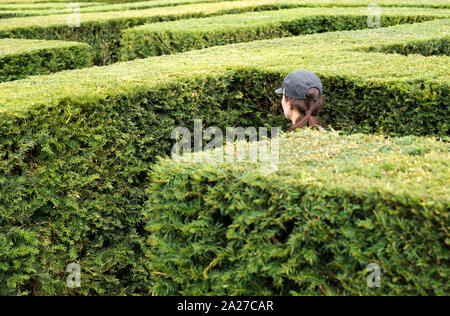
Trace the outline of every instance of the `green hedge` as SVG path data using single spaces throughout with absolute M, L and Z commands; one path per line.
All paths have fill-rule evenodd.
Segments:
M 0 39 L 0 82 L 9 81 L 20 79 L 33 75 L 47 74 L 57 72 L 64 70 L 82 68 L 87 67 L 91 64 L 92 54 L 90 47 L 86 44 L 54 41 L 24 40 L 20 39 Z
M 375 52 L 394 53 L 406 55 L 413 54 L 417 53 L 426 56 L 430 56 L 443 55 L 450 56 L 450 38 L 444 38 L 422 41 L 416 41 L 407 43 L 390 45 L 384 45 L 366 48 L 362 51 Z
M 87 3 L 79 3 L 82 13 L 119 11 L 132 10 L 139 10 L 157 7 L 164 7 L 200 3 L 223 2 L 224 0 L 155 0 L 151 1 L 145 1 L 111 4 Z M 37 3 L 39 4 L 18 4 L 0 5 L 0 18 L 22 17 L 31 16 L 40 16 L 60 14 L 67 14 L 67 4 L 58 3 L 48 4 Z M 311 1 L 292 3 L 292 6 L 309 7 L 364 7 L 371 3 L 364 1 L 337 1 L 323 0 L 321 1 Z M 428 3 L 424 1 L 403 2 L 383 1 L 377 4 L 382 7 L 410 7 L 433 8 L 450 8 L 449 3 Z
M 139 10 L 160 7 L 166 7 L 190 4 L 201 3 L 223 2 L 225 0 L 169 0 L 171 1 L 163 0 L 155 0 L 151 1 L 145 1 L 133 3 L 105 4 L 100 5 L 97 3 L 92 4 L 80 3 L 80 12 L 83 14 L 87 13 L 100 12 L 127 11 L 125 10 Z M 56 7 L 52 7 L 38 8 L 26 9 L 26 7 L 20 7 L 20 10 L 16 9 L 12 5 L 10 8 L 0 5 L 0 18 L 22 17 L 33 16 L 41 16 L 63 14 L 72 13 L 67 7 L 69 5 L 67 4 L 61 6 L 58 2 Z
M 85 42 L 91 45 L 95 52 L 95 64 L 100 65 L 109 64 L 118 61 L 121 33 L 124 29 L 148 23 L 209 16 L 256 11 L 271 10 L 303 6 L 304 4 L 295 0 L 285 0 L 281 1 L 269 0 L 245 0 L 241 1 L 234 1 L 210 3 L 204 3 L 138 10 L 88 13 L 83 13 L 81 27 L 73 28 L 67 25 L 68 16 L 63 14 L 49 16 L 45 18 L 37 16 L 7 19 L 0 20 L 0 37 L 9 37 L 33 39 L 60 40 Z M 385 4 L 393 6 L 394 1 L 388 0 Z
M 343 30 L 362 29 L 367 28 L 368 12 L 366 8 L 298 8 L 285 10 L 268 12 L 256 12 L 241 14 L 220 16 L 180 21 L 156 23 L 140 26 L 123 31 L 121 46 L 121 60 L 128 60 L 181 52 L 208 47 L 255 40 Z M 394 9 L 384 9 L 380 22 L 383 27 L 406 23 L 413 23 L 440 18 L 448 18 L 450 14 L 449 10 L 398 8 Z
M 208 3 L 204 3 L 137 10 L 89 13 L 83 13 L 80 27 L 68 27 L 68 15 L 51 15 L 44 18 L 37 16 L 7 19 L 0 19 L 0 37 L 11 37 L 33 39 L 61 40 L 85 42 L 91 45 L 95 52 L 95 63 L 100 65 L 112 63 L 118 60 L 121 31 L 127 28 L 148 23 L 217 15 L 254 11 L 271 10 L 294 7 L 299 5 L 296 0 L 285 0 L 281 1 L 269 0 L 247 0 L 243 1 L 235 1 Z
M 379 0 L 375 3 L 383 7 L 404 7 L 408 6 L 417 7 L 425 7 L 446 8 L 450 7 L 448 1 L 444 0 Z M 22 7 L 44 8 L 49 7 L 61 7 L 65 5 L 60 2 L 71 2 L 71 0 L 55 0 L 50 3 L 44 3 L 48 0 L 0 0 L 0 8 L 5 6 Z M 350 6 L 354 7 L 361 6 L 367 6 L 375 2 L 368 0 L 320 0 L 314 1 L 311 0 L 307 1 L 303 1 L 299 4 L 306 6 L 322 6 L 335 7 Z M 144 0 L 101 0 L 90 3 L 85 2 L 92 2 L 88 0 L 81 0 L 80 2 L 82 6 L 93 5 L 97 5 L 101 3 L 116 3 L 120 4 L 125 2 L 131 5 L 139 6 Z M 168 0 L 171 1 L 178 1 L 176 0 Z M 186 0 L 179 0 L 184 1 Z
M 67 10 L 69 3 L 28 3 L 8 4 L 4 4 L 0 2 L 0 19 L 9 18 L 19 17 L 36 16 L 41 16 L 53 14 L 63 14 L 71 12 Z M 86 8 L 94 6 L 95 8 L 99 3 L 79 3 L 80 7 L 83 12 Z
M 303 130 L 280 138 L 280 164 L 277 173 L 264 174 L 256 163 L 196 163 L 165 159 L 153 167 L 148 190 L 149 198 L 146 209 L 148 270 L 153 271 L 150 290 L 157 295 L 429 295 L 450 295 L 448 286 L 450 250 L 448 211 L 450 207 L 449 170 L 450 146 L 448 142 L 438 142 L 431 139 L 415 137 L 389 138 L 358 134 L 349 136 L 340 136 L 334 132 Z M 370 263 L 377 263 L 382 269 L 381 288 L 368 288 L 366 281 L 369 274 L 366 269 Z
M 375 3 L 381 6 L 393 7 L 394 6 L 406 6 L 429 7 L 450 7 L 449 3 L 445 0 L 380 0 Z M 374 2 L 370 0 L 328 0 L 306 1 L 302 0 L 302 4 L 306 6 L 366 6 Z M 97 2 L 119 3 L 126 2 L 137 2 L 143 0 L 101 0 Z M 87 1 L 89 0 L 83 0 L 80 2 Z
M 88 68 L 0 84 L 0 294 L 150 294 L 154 285 L 152 264 L 146 256 L 149 252 L 143 207 L 148 198 L 143 188 L 149 185 L 148 173 L 157 156 L 167 154 L 173 145 L 170 136 L 174 127 L 185 126 L 192 128 L 192 118 L 204 119 L 204 126 L 285 126 L 289 123 L 280 114 L 280 100 L 272 93 L 287 73 L 299 67 L 317 72 L 323 80 L 329 104 L 324 113 L 329 125 L 342 127 L 345 132 L 385 132 L 389 134 L 448 134 L 446 127 L 448 91 L 445 84 L 448 72 L 443 61 L 447 56 L 406 56 L 359 52 L 351 50 L 378 43 L 391 44 L 443 37 L 448 27 L 444 20 L 382 29 L 324 34 L 249 43 L 117 64 L 112 66 Z M 82 267 L 82 287 L 77 289 L 66 288 L 67 266 L 74 261 Z M 329 45 L 338 41 L 342 46 L 335 45 L 327 50 L 309 50 L 308 45 Z M 416 71 L 423 68 L 430 69 L 427 73 Z
M 278 77 L 295 68 L 310 69 L 318 73 L 325 82 L 328 100 L 324 114 L 325 120 L 336 129 L 352 132 L 380 132 L 396 135 L 412 134 L 419 135 L 448 135 L 446 100 L 448 96 L 448 56 L 434 56 L 426 57 L 418 55 L 405 56 L 364 52 L 372 47 L 407 45 L 411 51 L 411 43 L 420 43 L 414 52 L 420 54 L 424 42 L 448 39 L 448 20 L 438 20 L 432 22 L 381 29 L 374 29 L 363 31 L 329 33 L 218 47 L 195 52 L 136 61 L 136 63 L 122 63 L 114 67 L 96 68 L 75 74 L 70 73 L 55 76 L 53 81 L 46 78 L 40 83 L 33 81 L 33 89 L 12 85 L 2 87 L 2 97 L 0 101 L 0 111 L 10 108 L 21 109 L 40 103 L 58 102 L 65 97 L 71 98 L 98 95 L 129 93 L 129 89 L 157 81 L 165 82 L 170 75 L 181 76 L 186 73 L 201 73 L 215 76 L 230 69 L 239 69 L 242 76 L 232 80 L 241 80 L 243 87 L 236 86 L 243 94 L 241 102 L 263 109 L 274 108 L 269 97 L 274 95 L 262 85 L 274 87 L 279 86 Z M 74 75 L 79 76 L 78 87 L 75 91 L 69 83 Z M 256 72 L 261 78 L 244 83 L 253 77 Z M 22 82 L 25 87 L 31 83 Z M 192 64 L 186 60 L 196 60 Z M 306 48 L 298 51 L 298 47 Z
M 12 10 L 10 11 L 17 10 L 17 11 L 24 10 L 28 11 L 31 10 L 38 10 L 61 9 L 66 9 L 70 1 L 67 1 L 67 3 L 48 2 L 40 3 L 38 2 L 24 1 L 16 3 L 10 3 L 7 1 L 0 1 L 0 10 Z M 90 2 L 92 3 L 79 3 L 80 7 L 98 6 L 101 3 Z

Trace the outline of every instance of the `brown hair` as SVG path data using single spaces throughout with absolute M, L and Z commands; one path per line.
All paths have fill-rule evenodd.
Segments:
M 301 115 L 297 120 L 295 124 L 288 129 L 292 131 L 307 126 L 315 128 L 322 126 L 322 119 L 318 115 L 322 108 L 325 102 L 325 98 L 323 96 L 319 98 L 320 91 L 316 88 L 310 88 L 306 94 L 306 100 L 299 100 L 291 98 L 285 96 L 286 102 L 298 110 Z

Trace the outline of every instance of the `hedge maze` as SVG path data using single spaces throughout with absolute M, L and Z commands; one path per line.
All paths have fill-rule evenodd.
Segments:
M 57 41 L 49 41 L 14 39 L 0 39 L 0 82 L 9 81 L 25 78 L 32 75 L 48 74 L 64 70 L 82 68 L 91 66 L 92 54 L 89 44 L 80 43 Z
M 367 8 L 310 8 L 288 9 L 279 11 L 250 13 L 220 16 L 215 17 L 148 24 L 125 30 L 122 37 L 121 47 L 121 60 L 130 60 L 203 48 L 234 43 L 315 33 L 367 28 Z M 421 8 L 397 8 L 395 9 L 386 9 L 380 22 L 382 26 L 387 26 L 425 21 L 438 18 L 448 17 L 450 10 L 429 10 Z
M 381 27 L 368 28 L 367 1 L 359 0 L 258 0 L 219 1 L 179 0 L 138 2 L 128 1 L 81 1 L 81 26 L 68 26 L 67 2 L 36 0 L 0 0 L 0 294 L 20 295 L 448 295 L 449 257 L 449 87 L 449 1 L 377 1 L 381 8 Z M 279 87 L 285 75 L 296 69 L 314 71 L 322 80 L 327 101 L 322 116 L 329 130 L 281 133 L 279 169 L 275 174 L 262 174 L 252 163 L 190 163 L 168 158 L 174 142 L 170 135 L 177 126 L 193 127 L 193 119 L 202 119 L 204 126 L 288 127 L 274 89 Z M 375 262 L 382 267 L 383 276 L 381 288 L 366 287 L 367 265 Z M 76 261 L 82 268 L 81 288 L 67 288 L 67 266 Z
M 67 24 L 68 14 L 49 15 L 45 18 L 39 16 L 4 19 L 0 20 L 0 37 L 8 37 L 34 39 L 78 41 L 90 44 L 95 52 L 95 64 L 101 65 L 118 62 L 121 38 L 121 31 L 134 26 L 155 22 L 201 17 L 256 11 L 274 10 L 304 6 L 303 1 L 293 0 L 242 0 L 240 1 L 218 1 L 210 3 L 198 3 L 174 6 L 150 8 L 139 10 L 131 10 L 87 13 L 83 13 L 80 27 L 73 28 Z M 420 7 L 426 6 L 427 1 L 417 2 Z M 385 5 L 392 5 L 394 1 L 384 1 Z M 442 8 L 449 8 L 448 4 L 442 4 Z M 358 3 L 362 6 L 361 2 L 350 1 L 350 4 Z M 348 5 L 347 1 L 343 1 L 341 5 Z

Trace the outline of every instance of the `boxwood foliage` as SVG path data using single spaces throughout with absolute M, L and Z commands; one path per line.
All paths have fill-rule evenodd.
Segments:
M 119 7 L 138 8 L 142 8 L 153 3 L 166 3 L 167 6 L 179 3 L 192 3 L 199 2 L 206 3 L 212 1 L 224 1 L 222 0 L 155 0 L 147 1 L 137 0 L 133 1 L 127 0 L 104 0 L 92 2 L 88 0 L 79 1 L 81 7 L 95 6 L 98 7 L 100 3 L 103 7 L 114 8 Z M 0 10 L 28 10 L 32 9 L 41 10 L 53 8 L 56 9 L 63 9 L 67 7 L 67 4 L 61 2 L 68 2 L 67 0 L 63 0 L 48 2 L 45 0 L 27 0 L 26 3 L 22 0 L 0 0 Z M 437 8 L 449 8 L 450 6 L 447 0 L 435 0 L 431 1 L 427 0 L 378 0 L 377 5 L 384 7 L 414 7 Z M 301 4 L 310 7 L 314 6 L 335 7 L 352 7 L 367 6 L 372 3 L 370 0 L 312 0 L 308 1 L 302 1 Z M 115 3 L 115 5 L 109 5 L 109 3 Z M 85 3 L 88 1 L 92 3 Z M 242 1 L 246 0 L 238 0 Z
M 90 295 L 147 294 L 149 273 L 142 262 L 145 258 L 142 248 L 145 240 L 142 223 L 142 208 L 145 198 L 143 186 L 148 183 L 147 173 L 156 156 L 168 153 L 172 146 L 170 138 L 172 129 L 178 126 L 190 126 L 192 117 L 203 118 L 204 122 L 221 126 L 242 124 L 259 126 L 278 123 L 281 118 L 276 115 L 253 115 L 254 107 L 249 104 L 238 109 L 232 102 L 238 92 L 232 89 L 229 77 L 225 78 L 210 77 L 183 80 L 154 89 L 89 101 L 69 98 L 61 101 L 55 106 L 41 105 L 34 107 L 23 117 L 0 114 L 0 162 L 0 293 L 5 294 L 75 294 Z M 82 288 L 73 290 L 66 287 L 66 268 L 72 261 L 82 266 Z
M 431 2 L 428 0 L 379 0 L 377 3 L 381 6 L 407 6 L 430 7 L 448 7 L 450 6 L 447 1 L 443 0 L 434 0 Z M 302 1 L 302 4 L 309 6 L 366 6 L 372 3 L 370 0 L 318 0 L 316 1 Z M 137 2 L 143 0 L 101 0 L 96 2 L 116 3 L 131 2 Z M 90 1 L 88 0 L 82 0 L 79 2 Z M 45 1 L 43 0 L 37 0 L 40 1 Z
M 241 1 L 235 1 L 207 3 L 196 3 L 185 5 L 151 8 L 147 9 L 104 12 L 83 13 L 80 27 L 71 27 L 67 24 L 69 15 L 57 14 L 46 17 L 36 16 L 0 20 L 0 37 L 9 37 L 33 39 L 61 40 L 85 42 L 91 45 L 95 52 L 95 64 L 100 65 L 109 64 L 118 61 L 120 47 L 121 33 L 124 29 L 148 23 L 228 14 L 255 11 L 273 10 L 311 5 L 295 0 L 285 0 L 281 1 L 269 0 L 245 0 Z M 416 1 L 417 6 L 426 6 L 426 2 Z M 394 1 L 385 1 L 386 5 L 395 5 Z M 83 10 L 94 10 L 90 7 Z M 323 5 L 331 5 L 328 1 Z M 362 2 L 353 2 L 359 4 Z
M 134 10 L 139 10 L 160 7 L 165 7 L 198 3 L 222 2 L 225 0 L 169 0 L 171 1 L 163 0 L 153 0 L 151 1 L 143 1 L 135 2 L 110 4 L 92 3 L 79 3 L 80 7 L 80 13 L 103 12 Z M 47 6 L 35 7 L 31 5 L 27 6 L 9 5 L 10 6 L 0 5 L 0 18 L 35 16 L 41 16 L 61 14 L 65 14 L 73 12 L 68 6 L 68 4 L 63 4 L 57 3 L 52 6 Z
M 61 14 L 68 13 L 68 7 L 69 3 L 62 3 L 64 2 L 57 3 L 53 2 L 47 3 L 43 3 L 23 2 L 14 3 L 14 1 L 6 1 L 6 4 L 4 1 L 0 1 L 0 18 L 4 18 L 19 17 L 39 15 L 56 14 Z M 100 3 L 78 3 L 79 7 L 84 11 L 85 8 L 92 6 L 98 6 Z
M 450 202 L 448 189 L 450 148 L 449 143 L 416 137 L 387 138 L 360 134 L 341 136 L 334 132 L 303 130 L 280 138 L 280 163 L 278 172 L 268 174 L 260 171 L 261 164 L 243 163 L 193 163 L 186 160 L 161 159 L 152 169 L 145 221 L 148 234 L 147 247 L 148 268 L 152 273 L 151 292 L 160 295 L 448 295 L 449 261 L 450 257 L 448 231 Z M 381 267 L 381 288 L 371 288 L 366 284 L 369 273 L 366 269 L 373 262 Z
M 194 4 L 137 10 L 89 13 L 84 13 L 81 20 L 80 27 L 71 27 L 68 23 L 69 15 L 62 14 L 43 17 L 35 16 L 0 20 L 0 37 L 7 37 L 33 39 L 78 41 L 90 44 L 95 52 L 94 64 L 103 65 L 117 62 L 120 45 L 121 31 L 127 28 L 148 23 L 209 16 L 254 11 L 272 10 L 295 7 L 301 5 L 295 0 L 285 0 L 281 1 L 269 0 L 246 0 L 244 1 L 235 1 Z
M 166 54 L 170 54 L 208 47 L 257 40 L 325 32 L 368 28 L 368 18 L 370 14 L 367 8 L 297 8 L 278 11 L 266 12 L 256 12 L 219 16 L 181 21 L 165 22 L 149 24 L 124 30 L 121 43 L 121 60 L 130 60 Z M 385 8 L 379 24 L 385 27 L 399 24 L 420 22 L 440 18 L 449 18 L 450 10 L 444 10 L 400 8 L 390 9 Z
M 110 4 L 88 3 L 79 3 L 81 9 L 81 13 L 123 11 L 130 10 L 140 10 L 149 8 L 164 7 L 200 3 L 223 2 L 224 0 L 154 0 L 150 1 L 143 1 L 122 3 Z M 67 4 L 56 3 L 48 4 L 50 3 L 25 4 L 21 4 L 6 4 L 0 5 L 0 18 L 24 17 L 29 16 L 41 16 L 61 14 L 66 14 L 72 12 L 67 8 Z M 432 8 L 450 8 L 449 2 L 436 2 L 430 3 L 426 1 L 395 1 L 378 1 L 377 4 L 381 7 L 409 7 Z M 310 7 L 366 7 L 371 3 L 366 1 L 335 1 L 324 0 L 320 1 L 303 1 L 295 6 Z
M 25 40 L 19 39 L 0 39 L 0 82 L 9 81 L 20 79 L 33 75 L 47 74 L 57 72 L 64 70 L 82 68 L 90 66 L 92 59 L 92 51 L 88 44 L 54 41 Z
M 171 133 L 174 127 L 185 126 L 192 129 L 193 119 L 203 119 L 204 127 L 249 126 L 283 126 L 288 123 L 280 114 L 279 100 L 273 93 L 287 73 L 300 67 L 315 71 L 323 78 L 330 106 L 324 113 L 330 126 L 340 126 L 347 132 L 385 132 L 389 134 L 447 134 L 445 127 L 448 110 L 444 107 L 448 93 L 440 78 L 445 78 L 445 67 L 438 67 L 446 56 L 407 56 L 347 51 L 339 53 L 342 48 L 335 48 L 336 60 L 327 59 L 322 51 L 311 50 L 311 58 L 303 59 L 303 53 L 293 49 L 310 43 L 321 44 L 339 39 L 341 44 L 351 49 L 373 44 L 373 38 L 386 44 L 438 36 L 446 26 L 441 20 L 422 24 L 375 30 L 371 38 L 368 30 L 265 41 L 116 64 L 112 66 L 69 71 L 0 84 L 0 294 L 27 294 L 44 295 L 57 294 L 106 295 L 163 293 L 153 285 L 155 271 L 147 256 L 151 254 L 145 225 L 143 207 L 148 197 L 144 189 L 150 184 L 149 171 L 157 156 L 169 153 L 173 143 Z M 66 267 L 72 263 L 80 263 L 82 288 L 71 289 L 66 286 Z M 416 72 L 423 67 L 434 70 L 426 75 Z M 360 57 L 360 63 L 352 59 L 347 62 L 349 54 Z M 381 102 L 388 105 L 384 107 L 373 107 Z M 371 73 L 362 74 L 367 66 Z M 272 59 L 274 53 L 281 59 Z M 391 67 L 403 63 L 401 68 Z M 349 61 L 354 68 L 347 67 Z M 435 31 L 431 36 L 430 27 Z
M 363 51 L 373 52 L 394 53 L 406 55 L 413 54 L 420 54 L 426 56 L 441 55 L 450 56 L 450 37 L 445 38 L 433 39 L 431 40 L 417 41 L 400 44 L 373 46 L 363 49 Z
M 13 1 L 15 0 L 0 0 L 0 10 L 35 10 L 58 9 L 63 9 L 67 8 L 67 2 L 61 2 L 57 3 L 56 1 L 48 2 L 40 1 L 42 2 L 27 1 L 19 0 Z M 92 2 L 90 3 L 80 3 L 80 7 L 96 6 L 100 3 Z

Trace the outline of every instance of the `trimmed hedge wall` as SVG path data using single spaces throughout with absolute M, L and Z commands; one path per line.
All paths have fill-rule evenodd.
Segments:
M 0 37 L 8 37 L 34 39 L 60 40 L 86 42 L 92 46 L 95 52 L 94 64 L 103 65 L 118 62 L 120 46 L 121 33 L 124 29 L 148 23 L 220 15 L 253 11 L 259 11 L 298 7 L 305 5 L 295 0 L 285 0 L 281 1 L 269 0 L 246 0 L 211 3 L 203 3 L 137 10 L 89 13 L 84 13 L 80 27 L 74 28 L 67 25 L 68 15 L 61 14 L 49 16 L 45 19 L 39 16 L 7 19 L 0 20 Z M 386 3 L 394 4 L 392 0 Z
M 434 1 L 426 0 L 378 0 L 377 5 L 384 7 L 404 7 L 409 6 L 416 7 L 420 7 L 449 8 L 450 6 L 447 0 L 432 0 Z M 71 2 L 68 0 L 55 0 L 51 3 L 45 3 L 49 0 L 0 0 L 0 8 L 12 6 L 18 8 L 31 7 L 36 8 L 57 7 L 61 7 L 65 5 L 60 2 Z M 360 6 L 367 6 L 373 2 L 370 0 L 330 0 L 304 1 L 302 0 L 302 4 L 306 6 L 333 6 L 331 7 L 351 6 L 355 7 Z M 82 6 L 89 6 L 101 4 L 108 3 L 122 3 L 126 2 L 131 5 L 139 6 L 144 0 L 102 0 L 90 3 L 85 3 L 90 0 L 81 0 L 80 2 Z M 184 1 L 186 0 L 169 0 L 168 2 Z M 132 3 L 137 2 L 139 3 Z
M 450 6 L 446 0 L 386 0 L 380 0 L 376 3 L 381 6 L 407 6 L 430 7 L 450 7 Z M 308 6 L 366 6 L 372 3 L 371 0 L 328 0 L 306 1 L 301 2 Z M 143 1 L 141 0 L 101 0 L 97 2 L 119 3 L 126 2 L 130 2 Z M 90 1 L 88 0 L 83 0 L 80 2 L 86 1 Z M 45 1 L 43 0 L 37 0 L 40 1 Z
M 243 108 L 234 107 L 233 100 L 238 92 L 232 89 L 230 78 L 210 77 L 180 80 L 157 88 L 150 88 L 123 95 L 87 99 L 67 98 L 56 105 L 42 104 L 31 109 L 22 117 L 0 114 L 0 255 L 0 294 L 74 294 L 93 295 L 147 293 L 149 273 L 145 268 L 143 250 L 145 237 L 142 230 L 142 209 L 145 198 L 143 186 L 148 183 L 147 174 L 156 157 L 171 151 L 170 133 L 175 126 L 190 124 L 193 116 L 223 127 L 227 124 L 236 125 L 242 122 L 250 125 L 275 124 L 265 115 L 245 115 L 252 110 L 249 104 Z M 82 267 L 82 288 L 73 290 L 65 286 L 67 264 L 77 261 Z M 282 119 L 272 113 L 273 120 Z
M 81 13 L 122 11 L 131 10 L 139 10 L 158 7 L 164 7 L 200 3 L 223 2 L 224 0 L 155 0 L 151 1 L 145 1 L 111 4 L 87 3 L 80 3 Z M 41 16 L 59 14 L 64 14 L 68 13 L 67 4 L 56 3 L 48 4 L 41 4 L 18 4 L 0 5 L 0 18 L 22 17 L 31 16 Z M 308 7 L 365 7 L 371 3 L 364 1 L 337 1 L 323 0 L 321 1 L 308 1 L 294 4 L 295 6 Z M 433 8 L 450 8 L 449 3 L 428 3 L 425 1 L 402 2 L 382 1 L 377 4 L 381 7 L 410 7 Z
M 157 295 L 408 295 L 449 295 L 448 280 L 450 271 L 449 226 L 450 191 L 446 185 L 450 180 L 450 144 L 419 137 L 386 138 L 359 134 L 341 137 L 335 132 L 313 131 L 306 129 L 280 138 L 280 164 L 278 172 L 267 175 L 261 172 L 258 164 L 244 163 L 196 163 L 164 159 L 152 168 L 149 187 L 145 221 L 148 236 L 146 256 L 152 277 L 149 291 Z M 369 274 L 366 269 L 373 262 L 381 267 L 381 288 L 369 288 L 366 281 Z
M 220 16 L 171 22 L 154 23 L 124 30 L 121 43 L 121 60 L 128 60 L 181 52 L 208 47 L 257 40 L 324 32 L 367 28 L 367 21 L 368 13 L 367 8 L 323 8 L 319 9 L 313 8 L 298 8 L 285 10 L 268 12 L 256 12 L 241 14 Z M 383 27 L 406 23 L 413 23 L 440 18 L 446 18 L 450 16 L 450 10 L 434 10 L 403 8 L 384 9 L 381 21 Z
M 226 0 L 169 0 L 171 1 L 163 0 L 155 0 L 151 1 L 142 1 L 134 3 L 104 4 L 101 5 L 97 4 L 80 3 L 80 11 L 82 14 L 96 12 L 111 12 L 115 11 L 138 10 L 160 7 L 166 7 L 189 4 L 202 3 L 223 2 Z M 41 16 L 63 14 L 72 13 L 67 9 L 68 3 L 64 6 L 46 7 L 44 11 L 42 8 L 33 9 L 27 9 L 23 7 L 20 11 L 11 7 L 10 9 L 2 10 L 2 6 L 0 4 L 0 18 L 35 16 Z
M 20 79 L 33 75 L 47 74 L 57 72 L 64 70 L 88 67 L 91 63 L 92 57 L 92 53 L 89 45 L 85 44 L 55 41 L 56 42 L 47 41 L 12 39 L 0 39 L 0 82 L 9 81 Z
M 273 80 L 272 74 L 281 75 L 297 68 L 310 69 L 318 73 L 326 82 L 327 102 L 323 118 L 335 128 L 351 132 L 381 132 L 393 135 L 437 135 L 444 136 L 448 134 L 447 109 L 448 87 L 448 56 L 435 56 L 425 57 L 418 55 L 406 56 L 361 52 L 382 45 L 410 45 L 415 42 L 419 42 L 415 52 L 421 54 L 422 42 L 448 39 L 448 20 L 439 20 L 426 23 L 363 31 L 329 33 L 233 45 L 208 49 L 200 51 L 138 61 L 134 63 L 121 63 L 114 67 L 96 68 L 75 73 L 68 73 L 55 76 L 53 80 L 46 78 L 40 82 L 35 78 L 32 83 L 24 82 L 19 85 L 3 85 L 0 101 L 0 112 L 10 109 L 21 110 L 40 103 L 58 102 L 65 97 L 83 98 L 87 96 L 129 93 L 138 87 L 165 81 L 172 76 L 182 76 L 186 74 L 208 74 L 216 76 L 231 69 L 240 70 L 242 74 L 238 88 L 243 93 L 242 102 L 261 104 L 260 108 L 273 108 L 272 100 L 278 104 L 279 100 L 266 87 L 260 86 L 259 82 L 275 87 L 280 84 Z M 249 89 L 245 83 L 247 72 L 250 81 L 254 73 L 263 74 L 259 81 L 249 82 L 248 86 L 257 85 Z M 79 77 L 77 90 L 72 88 L 73 75 Z M 195 60 L 194 64 L 186 61 Z
M 54 1 L 50 2 L 36 2 L 27 0 L 17 1 L 11 1 L 5 0 L 7 1 L 0 1 L 0 10 L 38 10 L 59 9 L 63 9 L 67 8 L 69 2 L 71 1 L 59 2 L 59 3 Z M 88 3 L 80 3 L 80 7 L 96 6 L 100 4 L 95 2 Z
M 390 45 L 384 45 L 376 47 L 368 47 L 362 51 L 373 52 L 394 53 L 406 55 L 413 54 L 420 54 L 426 56 L 434 56 L 441 55 L 450 56 L 450 35 L 449 37 L 422 41 L 416 41 L 407 43 Z
M 174 126 L 192 127 L 193 118 L 203 119 L 205 126 L 284 126 L 289 124 L 280 114 L 280 100 L 272 93 L 288 72 L 300 67 L 318 72 L 323 80 L 329 104 L 325 112 L 328 124 L 335 126 L 341 123 L 345 131 L 385 132 L 389 134 L 409 133 L 442 135 L 447 133 L 446 125 L 448 90 L 444 84 L 447 73 L 442 61 L 447 57 L 402 56 L 355 52 L 351 50 L 379 42 L 389 44 L 444 36 L 447 27 L 443 20 L 414 25 L 407 25 L 384 29 L 324 34 L 234 45 L 95 68 L 89 68 L 0 84 L 0 294 L 103 294 L 151 294 L 154 284 L 147 240 L 149 236 L 144 227 L 143 206 L 148 197 L 143 189 L 150 184 L 148 173 L 157 156 L 167 154 L 173 145 L 170 136 Z M 74 261 L 82 266 L 82 287 L 77 289 L 66 288 L 67 266 Z M 339 39 L 342 46 L 323 51 L 306 49 L 308 55 L 293 48 L 325 44 Z M 427 73 L 416 72 L 423 67 L 433 70 Z
M 85 42 L 91 45 L 95 52 L 94 64 L 101 65 L 117 62 L 120 45 L 121 31 L 127 28 L 147 23 L 226 14 L 253 11 L 271 10 L 296 7 L 299 3 L 295 0 L 285 0 L 281 1 L 269 0 L 246 0 L 244 1 L 234 1 L 211 3 L 204 3 L 137 10 L 90 13 L 84 13 L 80 27 L 71 27 L 67 25 L 68 15 L 54 15 L 48 16 L 44 19 L 40 16 L 8 19 L 0 20 L 0 37 L 8 37 L 34 39 L 61 40 Z

